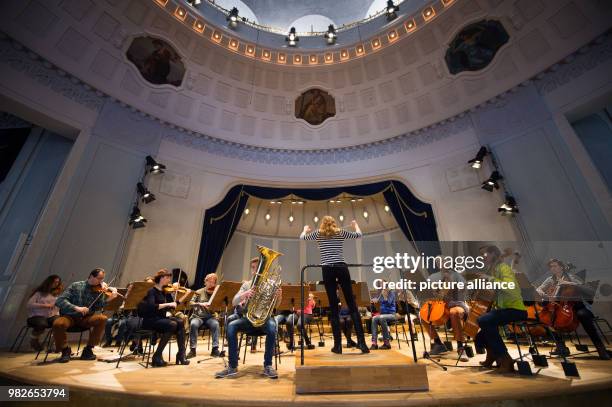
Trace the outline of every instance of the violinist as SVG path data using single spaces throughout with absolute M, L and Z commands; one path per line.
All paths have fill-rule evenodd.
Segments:
M 468 361 L 464 347 L 464 342 L 463 323 L 469 312 L 469 308 L 466 301 L 467 293 L 467 289 L 454 288 L 442 293 L 438 293 L 442 295 L 442 299 L 448 309 L 448 319 L 450 319 L 451 325 L 455 340 L 457 341 L 457 351 L 460 356 L 460 361 Z M 440 339 L 438 334 L 433 325 L 421 320 L 421 322 L 424 328 L 429 334 L 431 341 L 432 339 L 430 354 L 435 355 L 446 353 L 448 350 L 444 344 Z M 457 287 L 457 283 L 462 282 L 465 288 L 465 279 L 456 271 L 449 269 L 445 269 L 429 276 L 429 280 L 434 281 L 453 282 Z
M 142 325 L 143 328 L 155 331 L 159 334 L 159 342 L 152 359 L 152 367 L 163 367 L 167 365 L 162 356 L 164 350 L 172 335 L 176 335 L 178 350 L 176 357 L 176 364 L 188 365 L 190 361 L 186 359 L 185 338 L 185 329 L 183 319 L 172 316 L 168 316 L 167 312 L 176 308 L 186 297 L 190 290 L 184 288 L 184 294 L 176 295 L 177 288 L 173 286 L 169 286 L 172 277 L 172 273 L 165 269 L 161 269 L 155 275 L 153 280 L 155 284 L 147 293 L 145 297 L 138 306 L 138 315 L 143 318 Z
M 60 309 L 60 315 L 53 323 L 52 329 L 55 340 L 56 349 L 61 351 L 61 355 L 57 362 L 64 363 L 70 362 L 71 349 L 67 344 L 67 331 L 70 327 L 77 326 L 90 329 L 87 345 L 83 350 L 80 359 L 85 360 L 96 360 L 93 349 L 100 341 L 104 332 L 107 316 L 101 313 L 94 312 L 103 308 L 107 299 L 112 300 L 118 295 L 116 288 L 110 287 L 104 282 L 105 272 L 103 268 L 96 268 L 91 271 L 87 280 L 72 283 L 56 300 L 55 305 Z
M 500 249 L 495 246 L 488 246 L 481 251 L 484 258 L 484 264 L 488 271 L 488 274 L 479 273 L 479 277 L 494 282 L 514 283 L 514 288 L 501 289 L 496 292 L 496 299 L 492 310 L 480 316 L 477 321 L 480 329 L 475 339 L 475 345 L 486 348 L 486 359 L 480 364 L 488 368 L 492 367 L 493 362 L 497 362 L 498 372 L 503 373 L 509 373 L 514 371 L 514 361 L 508 353 L 507 349 L 499 333 L 499 327 L 512 322 L 525 320 L 528 316 L 523 300 L 520 287 L 512 269 L 508 264 L 504 263 Z
M 33 349 L 37 351 L 42 351 L 43 347 L 38 338 L 44 333 L 45 329 L 52 327 L 54 321 L 59 315 L 59 311 L 55 304 L 57 297 L 63 290 L 61 279 L 58 275 L 49 275 L 34 291 L 27 302 L 28 316 L 27 323 L 32 329 L 30 344 Z
M 547 265 L 551 274 L 536 290 L 544 299 L 551 300 L 563 299 L 563 295 L 564 288 L 579 287 L 581 292 L 588 291 L 581 281 L 575 276 L 567 272 L 568 268 L 563 262 L 557 259 L 552 259 L 548 261 Z M 594 316 L 591 310 L 591 305 L 580 296 L 579 298 L 573 298 L 572 306 L 575 316 L 582 325 L 598 352 L 600 359 L 609 361 L 610 357 L 603 342 L 598 333 L 594 323 Z M 561 337 L 555 333 L 555 339 L 557 339 L 557 344 L 556 354 L 568 354 L 569 352 L 563 343 Z M 593 294 L 589 292 L 584 294 Z

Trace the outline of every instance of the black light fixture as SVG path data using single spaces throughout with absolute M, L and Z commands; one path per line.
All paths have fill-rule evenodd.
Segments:
M 333 24 L 329 24 L 328 30 L 325 35 L 325 38 L 328 45 L 332 45 L 336 42 L 337 34 Z
M 153 174 L 162 173 L 164 173 L 163 169 L 166 169 L 166 166 L 157 162 L 153 157 L 147 155 L 146 160 L 146 165 L 147 171 Z
M 237 26 L 239 18 L 239 10 L 235 7 L 233 7 L 230 11 L 228 16 L 226 18 L 230 27 L 234 28 Z
M 187 1 L 190 5 L 194 6 L 194 7 L 199 5 L 201 4 L 201 0 L 187 0 Z
M 495 189 L 499 189 L 499 186 L 498 181 L 503 179 L 503 178 L 498 171 L 493 171 L 490 177 L 484 182 L 482 184 L 481 188 L 491 192 Z
M 151 202 L 155 201 L 156 198 L 154 194 L 149 191 L 144 185 L 141 181 L 137 185 L 137 191 L 141 198 L 144 203 L 147 204 Z
M 145 227 L 145 223 L 148 221 L 141 215 L 140 209 L 136 206 L 134 206 L 130 215 L 129 221 L 129 225 L 134 229 Z
M 498 212 L 499 212 L 504 216 L 510 216 L 516 213 L 519 213 L 518 205 L 517 204 L 515 198 L 509 195 L 506 195 L 505 200 L 505 202 L 498 208 Z
M 386 10 L 387 20 L 390 21 L 396 18 L 397 18 L 397 11 L 399 11 L 399 6 L 394 4 L 393 0 L 388 0 Z
M 477 169 L 481 168 L 482 163 L 484 158 L 488 153 L 487 149 L 483 145 L 479 150 L 475 158 L 471 160 L 468 161 L 468 164 L 471 164 L 472 168 Z
M 296 46 L 298 41 L 299 41 L 299 37 L 297 36 L 295 27 L 291 27 L 288 36 L 286 37 L 286 41 L 290 47 L 294 47 Z

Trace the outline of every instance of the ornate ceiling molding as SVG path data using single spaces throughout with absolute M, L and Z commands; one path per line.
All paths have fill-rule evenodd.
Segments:
M 15 70 L 23 73 L 42 85 L 92 110 L 100 112 L 105 103 L 117 103 L 141 120 L 149 120 L 163 126 L 161 132 L 164 139 L 213 154 L 231 158 L 262 163 L 289 165 L 316 165 L 352 162 L 376 158 L 412 149 L 444 139 L 469 128 L 472 124 L 468 114 L 482 109 L 501 108 L 506 104 L 502 99 L 533 81 L 540 94 L 545 94 L 597 67 L 612 58 L 612 35 L 608 32 L 533 78 L 512 89 L 458 115 L 421 129 L 384 140 L 349 147 L 313 150 L 280 149 L 261 147 L 228 141 L 187 130 L 143 112 L 123 102 L 108 96 L 55 66 L 17 42 L 4 35 L 0 35 L 0 61 Z

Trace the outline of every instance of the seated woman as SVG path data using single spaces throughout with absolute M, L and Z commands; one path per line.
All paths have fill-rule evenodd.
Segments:
M 172 277 L 172 273 L 165 269 L 158 271 L 154 277 L 155 286 L 150 289 L 145 297 L 138 307 L 139 316 L 143 318 L 142 324 L 142 328 L 155 331 L 159 334 L 159 341 L 152 360 L 152 367 L 162 367 L 167 365 L 162 356 L 164 349 L 172 335 L 176 335 L 178 348 L 178 352 L 176 355 L 176 364 L 188 365 L 190 361 L 186 359 L 185 336 L 185 328 L 183 319 L 166 315 L 170 310 L 174 309 L 184 300 L 188 293 L 186 293 L 179 299 L 175 301 L 172 294 L 164 292 L 164 287 L 168 286 Z
M 50 275 L 33 291 L 27 303 L 28 315 L 27 324 L 32 328 L 30 344 L 33 349 L 37 351 L 42 351 L 42 345 L 39 340 L 40 336 L 44 333 L 45 329 L 52 327 L 54 321 L 59 315 L 59 310 L 55 305 L 57 297 L 63 290 L 61 278 L 57 275 Z
M 313 309 L 315 305 L 314 297 L 314 293 L 310 293 L 306 302 L 303 316 L 301 310 L 297 310 L 296 313 L 290 315 L 287 320 L 286 325 L 288 333 L 290 337 L 290 342 L 287 349 L 292 350 L 294 347 L 294 325 L 297 325 L 298 331 L 300 331 L 303 324 L 308 325 L 312 321 L 313 315 Z M 304 331 L 305 348 L 314 350 L 315 346 L 311 344 L 311 341 L 309 337 L 307 328 L 305 328 Z
M 370 349 L 391 349 L 390 342 L 392 338 L 388 326 L 388 322 L 392 321 L 396 321 L 396 295 L 393 290 L 383 289 L 377 298 L 373 298 L 372 301 L 380 303 L 380 315 L 373 316 L 371 326 L 372 324 L 372 345 Z M 381 326 L 383 337 L 383 344 L 378 348 L 377 341 L 377 325 Z

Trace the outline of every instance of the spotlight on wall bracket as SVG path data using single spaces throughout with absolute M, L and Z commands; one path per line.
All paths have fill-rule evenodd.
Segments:
M 286 37 L 286 41 L 289 47 L 294 47 L 296 46 L 298 41 L 299 41 L 299 37 L 297 36 L 295 27 L 291 27 L 288 36 Z
M 515 198 L 509 195 L 506 195 L 504 204 L 503 204 L 498 208 L 498 212 L 505 216 L 511 216 L 515 214 L 515 213 L 519 213 L 518 205 L 517 204 Z
M 325 36 L 326 41 L 328 45 L 332 45 L 336 42 L 337 34 L 333 24 L 330 24 L 326 33 Z
M 147 155 L 146 160 L 146 168 L 148 172 L 153 174 L 164 173 L 163 169 L 166 169 L 166 166 L 157 162 L 153 157 Z
M 151 202 L 155 201 L 156 198 L 154 194 L 149 191 L 144 185 L 141 181 L 137 185 L 137 191 L 141 198 L 144 203 L 147 204 Z
M 392 0 L 388 0 L 387 3 L 386 10 L 387 20 L 389 21 L 393 20 L 398 17 L 397 16 L 397 11 L 399 11 L 399 6 L 395 5 L 393 1 Z
M 226 19 L 228 22 L 228 26 L 232 27 L 230 28 L 234 28 L 238 25 L 239 17 L 239 10 L 235 7 L 233 7 L 230 11 Z
M 201 4 L 201 0 L 187 0 L 187 2 L 191 5 L 195 7 Z
M 130 215 L 129 221 L 129 225 L 134 229 L 145 227 L 145 223 L 148 221 L 141 215 L 140 209 L 136 206 L 134 206 Z
M 503 178 L 499 173 L 498 171 L 493 171 L 490 177 L 484 182 L 482 184 L 481 188 L 490 192 L 491 192 L 495 189 L 499 189 L 499 186 L 498 181 L 503 179 Z
M 488 153 L 487 149 L 483 145 L 479 150 L 475 158 L 467 162 L 473 167 L 471 168 L 477 169 L 481 168 L 482 163 L 484 158 Z

